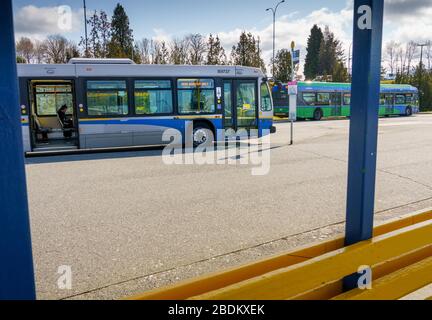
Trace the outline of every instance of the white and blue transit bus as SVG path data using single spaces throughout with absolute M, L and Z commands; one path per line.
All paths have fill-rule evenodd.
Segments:
M 318 121 L 324 118 L 333 117 L 349 117 L 351 113 L 351 84 L 347 83 L 305 82 L 298 82 L 297 109 L 297 117 L 300 119 L 310 119 Z M 400 84 L 381 84 L 380 102 L 378 108 L 380 117 L 397 116 L 410 116 L 419 112 L 419 94 L 418 89 L 410 85 Z M 276 84 L 272 89 L 275 113 L 276 116 L 285 117 L 289 117 L 289 105 L 288 88 L 286 84 Z
M 234 129 L 257 130 L 260 136 L 275 131 L 273 124 L 273 103 L 266 77 L 260 69 L 234 66 L 184 66 L 162 65 L 138 65 L 127 59 L 72 59 L 68 64 L 54 65 L 18 65 L 20 93 L 21 117 L 25 152 L 66 151 L 64 150 L 132 147 L 166 144 L 170 141 L 163 141 L 163 134 L 168 129 L 176 129 L 184 137 L 187 123 L 193 123 L 193 140 L 195 146 L 213 139 L 218 142 L 226 136 L 220 133 L 224 129 Z M 66 113 L 62 117 L 59 111 L 63 106 Z

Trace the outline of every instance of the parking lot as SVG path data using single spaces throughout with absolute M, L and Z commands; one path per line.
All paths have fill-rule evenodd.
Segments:
M 295 124 L 295 146 L 289 146 L 289 123 L 276 123 L 278 131 L 272 137 L 270 174 L 262 176 L 252 176 L 253 165 L 165 165 L 160 150 L 66 156 L 27 159 L 27 174 L 32 225 L 33 247 L 36 269 L 38 299 L 85 299 L 120 298 L 190 277 L 244 263 L 287 250 L 293 247 L 318 241 L 342 232 L 345 215 L 349 120 L 336 120 L 317 122 L 300 122 Z M 432 115 L 425 114 L 409 118 L 387 118 L 380 121 L 376 211 L 377 223 L 396 216 L 432 206 Z M 72 290 L 60 290 L 57 285 L 59 266 L 71 266 L 73 276 Z

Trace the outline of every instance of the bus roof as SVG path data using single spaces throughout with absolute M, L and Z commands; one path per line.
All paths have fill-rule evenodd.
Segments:
M 265 77 L 264 73 L 258 68 L 235 66 L 202 66 L 180 65 L 150 65 L 107 63 L 109 64 L 95 63 L 87 64 L 81 60 L 79 62 L 72 64 L 18 64 L 18 77 L 37 77 L 41 78 L 54 77 L 58 78 L 61 77 L 73 78 L 78 77 L 191 77 L 195 78 L 202 77 L 250 78 Z
M 128 64 L 135 64 L 133 60 L 129 59 L 118 58 L 112 59 L 108 58 L 104 59 L 92 58 L 73 58 L 67 63 L 70 64 L 105 64 L 103 65 L 110 64 L 123 64 L 121 65 Z

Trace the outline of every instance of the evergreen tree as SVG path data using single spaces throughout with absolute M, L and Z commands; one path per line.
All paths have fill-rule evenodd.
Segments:
M 207 55 L 206 64 L 209 65 L 225 65 L 226 63 L 226 56 L 225 51 L 218 36 L 217 35 L 215 39 L 212 34 L 210 34 L 207 45 Z
M 27 60 L 25 58 L 21 56 L 17 56 L 16 58 L 16 62 L 19 64 L 26 64 L 27 62 Z
M 419 94 L 420 106 L 422 111 L 428 111 L 432 110 L 432 72 L 425 70 L 424 63 L 422 66 L 418 65 L 415 70 L 415 73 L 411 76 L 402 76 L 403 83 L 408 83 L 418 88 L 419 90 Z
M 330 30 L 327 25 L 324 32 L 324 37 L 321 43 L 319 55 L 319 66 L 318 71 L 320 76 L 321 74 L 325 78 L 328 76 L 336 76 L 340 80 L 347 81 L 347 75 L 345 78 L 344 73 L 346 72 L 344 65 L 344 54 L 341 43 Z
M 274 76 L 275 80 L 285 83 L 292 80 L 292 70 L 291 61 L 292 59 L 290 50 L 286 49 L 282 49 L 277 52 L 275 59 L 275 74 Z
M 111 39 L 108 46 L 109 52 L 109 56 L 112 58 L 132 58 L 133 54 L 134 47 L 133 32 L 131 28 L 130 29 L 129 19 L 122 5 L 117 4 L 111 22 Z
M 100 50 L 100 57 L 102 58 L 106 58 L 109 54 L 109 46 L 108 48 L 111 38 L 111 23 L 109 20 L 107 13 L 104 11 L 100 11 L 99 18 L 99 28 Z
M 421 111 L 432 111 L 432 71 L 425 70 L 424 63 L 421 68 L 419 64 L 415 69 L 415 73 L 411 75 L 407 75 L 406 73 L 398 73 L 395 82 L 398 84 L 410 84 L 419 89 L 420 107 Z
M 262 52 L 257 41 L 254 36 L 250 33 L 243 32 L 240 37 L 239 43 L 233 47 L 231 55 L 231 63 L 235 65 L 247 66 L 259 68 L 266 72 L 265 64 L 263 59 L 261 55 Z
M 86 46 L 86 42 L 84 38 L 81 38 L 80 46 L 84 46 L 84 53 L 85 57 L 90 58 L 100 58 L 101 48 L 100 40 L 99 36 L 100 24 L 99 16 L 96 10 L 93 15 L 87 20 L 87 23 L 90 28 L 89 36 L 87 40 L 87 44 L 88 48 Z
M 110 41 L 111 33 L 111 24 L 105 11 L 100 11 L 99 14 L 96 10 L 93 15 L 86 21 L 88 25 L 90 30 L 88 39 L 87 41 L 88 49 L 87 51 L 85 38 L 81 36 L 81 40 L 79 44 L 83 49 L 85 57 L 98 58 L 105 58 L 109 55 L 108 49 L 108 45 Z
M 66 50 L 66 58 L 65 62 L 69 62 L 70 59 L 80 57 L 80 52 L 78 47 L 74 42 L 68 41 L 67 47 Z
M 350 81 L 348 71 L 343 62 L 339 61 L 337 61 L 334 67 L 334 69 L 332 75 L 332 81 L 335 82 L 340 82 L 345 83 Z
M 311 30 L 311 33 L 308 39 L 307 46 L 307 52 L 304 70 L 304 73 L 307 80 L 312 80 L 316 78 L 319 73 L 319 59 L 321 44 L 324 39 L 323 31 L 315 24 Z
M 137 64 L 141 64 L 143 63 L 140 52 L 139 46 L 136 43 L 133 48 L 133 53 L 132 60 Z

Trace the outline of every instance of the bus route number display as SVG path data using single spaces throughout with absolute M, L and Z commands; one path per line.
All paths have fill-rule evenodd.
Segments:
M 197 88 L 204 89 L 213 89 L 214 87 L 214 81 L 211 79 L 182 79 L 178 81 L 178 87 L 181 89 L 193 89 Z

